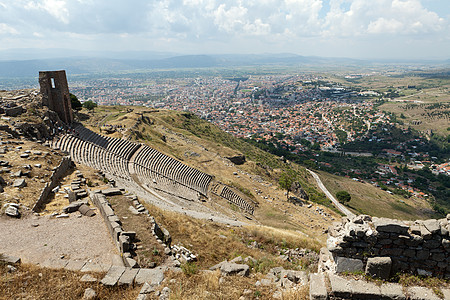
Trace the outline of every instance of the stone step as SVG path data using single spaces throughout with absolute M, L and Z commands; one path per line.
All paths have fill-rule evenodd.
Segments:
M 310 274 L 310 299 L 313 300 L 325 300 L 328 298 L 327 289 L 325 283 L 325 279 L 323 274 L 322 273 L 318 273 L 316 274 Z
M 124 285 L 133 285 L 134 283 L 135 278 L 139 271 L 139 269 L 127 268 L 126 269 L 124 273 L 123 273 L 118 282 L 118 284 L 119 286 Z
M 125 267 L 115 266 L 111 266 L 104 278 L 100 281 L 100 283 L 106 286 L 113 286 L 117 285 L 118 282 L 122 275 L 125 271 L 126 269 Z

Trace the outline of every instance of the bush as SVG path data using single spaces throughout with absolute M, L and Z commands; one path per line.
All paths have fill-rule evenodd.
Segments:
M 77 110 L 77 111 L 81 110 L 83 106 L 82 105 L 81 103 L 75 95 L 70 93 L 70 97 L 72 109 Z
M 187 262 L 182 264 L 181 265 L 181 270 L 182 270 L 184 274 L 189 275 L 193 275 L 198 273 L 198 268 L 196 264 L 195 263 Z
M 85 108 L 89 110 L 93 110 L 96 106 L 97 108 L 97 104 L 91 100 L 85 102 L 81 105 Z
M 337 198 L 339 202 L 344 204 L 350 201 L 351 199 L 351 195 L 346 191 L 340 191 L 336 193 L 336 198 Z

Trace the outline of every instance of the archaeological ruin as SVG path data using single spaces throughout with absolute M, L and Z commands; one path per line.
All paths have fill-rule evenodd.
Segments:
M 46 106 L 51 110 L 56 112 L 61 120 L 67 124 L 73 123 L 73 116 L 69 91 L 66 74 L 65 70 L 60 70 L 58 71 L 39 71 L 39 77 L 40 91 L 42 95 L 42 104 Z

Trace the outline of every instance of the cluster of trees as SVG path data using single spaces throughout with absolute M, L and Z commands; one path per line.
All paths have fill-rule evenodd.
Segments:
M 97 104 L 91 100 L 86 101 L 83 103 L 80 102 L 76 95 L 70 93 L 70 97 L 72 109 L 79 111 L 83 108 L 85 108 L 89 110 L 90 111 L 97 107 Z

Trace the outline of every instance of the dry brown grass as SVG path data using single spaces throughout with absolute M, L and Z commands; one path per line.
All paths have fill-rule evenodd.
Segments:
M 407 199 L 397 195 L 391 195 L 384 191 L 368 183 L 355 182 L 351 179 L 338 176 L 323 172 L 319 172 L 320 177 L 329 191 L 334 194 L 338 191 L 343 190 L 347 191 L 351 194 L 352 198 L 348 205 L 357 213 L 362 213 L 374 216 L 408 220 L 414 220 L 418 218 L 426 219 L 433 216 L 428 213 L 432 211 L 430 205 L 426 200 L 414 197 Z
M 96 291 L 99 299 L 136 299 L 140 289 L 136 287 L 123 288 L 121 287 L 107 288 L 98 283 L 84 283 L 79 281 L 84 273 L 68 271 L 63 269 L 49 269 L 25 264 L 17 266 L 18 270 L 9 274 L 5 264 L 0 264 L 0 299 L 81 299 L 86 288 L 91 288 Z M 95 277 L 100 278 L 105 274 L 95 273 L 90 273 Z
M 239 299 L 242 295 L 246 299 L 273 299 L 273 295 L 276 290 L 275 286 L 255 286 L 256 281 L 262 278 L 256 276 L 244 277 L 235 276 L 221 277 L 220 271 L 208 272 L 201 272 L 197 274 L 189 276 L 181 272 L 171 272 L 167 273 L 166 285 L 171 289 L 170 299 L 209 299 Z M 298 298 L 291 297 L 282 299 L 307 299 L 305 298 Z M 289 293 L 293 295 L 295 293 Z
M 309 266 L 306 262 L 298 262 L 292 263 L 279 261 L 277 258 L 279 254 L 278 250 L 282 248 L 307 248 L 317 252 L 320 247 L 319 242 L 301 235 L 293 231 L 278 229 L 265 226 L 255 226 L 233 227 L 208 221 L 195 219 L 178 213 L 163 211 L 156 207 L 146 204 L 150 212 L 155 218 L 157 223 L 168 229 L 172 236 L 173 244 L 182 244 L 196 254 L 198 258 L 196 265 L 199 269 L 206 269 L 226 259 L 229 260 L 239 256 L 245 257 L 251 256 L 259 261 L 253 268 L 257 271 L 267 272 L 272 267 L 283 265 L 287 268 L 294 268 L 298 269 Z M 250 245 L 254 240 L 259 244 L 257 249 L 250 247 Z
M 238 299 L 243 296 L 246 299 L 273 299 L 273 296 L 277 289 L 276 285 L 268 286 L 255 286 L 256 282 L 264 277 L 260 274 L 254 274 L 249 277 L 231 276 L 222 278 L 219 270 L 213 272 L 208 271 L 189 276 L 181 272 L 170 272 L 166 273 L 167 277 L 165 286 L 168 286 L 171 290 L 170 299 L 176 300 L 181 299 L 185 300 L 204 299 Z M 295 290 L 282 290 L 282 300 L 302 300 L 309 299 L 309 286 L 302 286 Z M 157 299 L 154 295 L 152 299 Z

